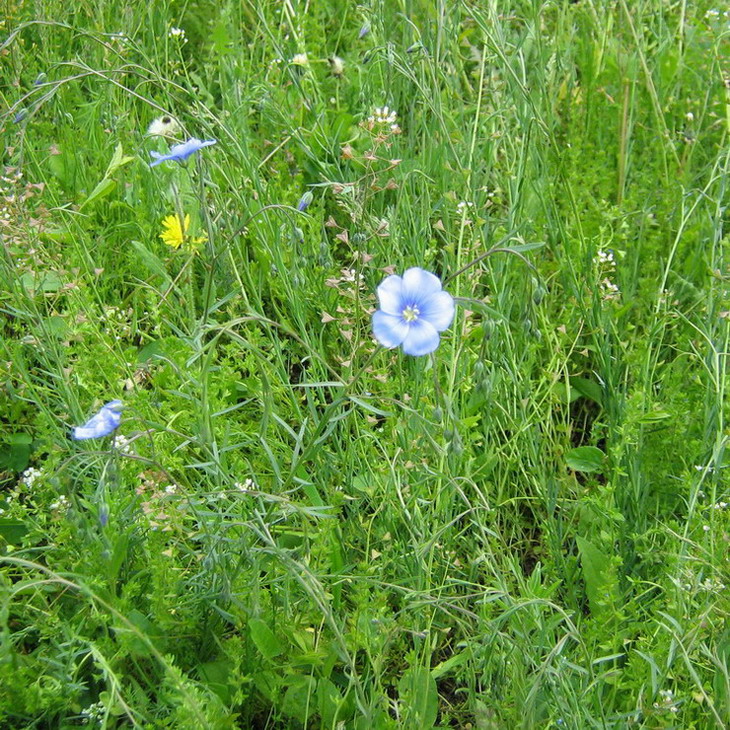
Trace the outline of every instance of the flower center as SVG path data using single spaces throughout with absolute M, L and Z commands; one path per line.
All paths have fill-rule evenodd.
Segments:
M 402 316 L 405 321 L 409 323 L 417 320 L 420 314 L 420 310 L 414 305 L 408 305 L 402 312 Z

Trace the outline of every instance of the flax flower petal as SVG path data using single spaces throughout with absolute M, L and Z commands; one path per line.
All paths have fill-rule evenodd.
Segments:
M 375 337 L 380 344 L 387 348 L 392 348 L 396 347 L 402 343 L 409 333 L 409 324 L 403 321 L 400 317 L 391 315 L 382 311 L 376 311 L 372 317 L 373 332 Z
M 414 356 L 420 356 L 428 354 L 436 350 L 440 341 L 440 337 L 434 326 L 424 319 L 419 319 L 409 324 L 408 334 L 403 341 L 403 350 L 406 354 Z
M 101 409 L 84 424 L 74 428 L 72 434 L 74 439 L 81 440 L 103 437 L 109 435 L 120 425 L 123 405 L 121 400 L 113 400 L 104 405 Z
M 412 299 L 418 302 L 422 301 L 426 297 L 436 292 L 441 291 L 442 287 L 439 278 L 433 274 L 418 267 L 414 267 L 407 270 L 403 276 L 403 297 L 406 299 Z
M 378 287 L 377 292 L 381 310 L 387 314 L 395 316 L 400 316 L 404 307 L 402 294 L 403 282 L 402 278 L 397 275 L 389 275 Z
M 450 294 L 444 291 L 439 291 L 432 294 L 419 302 L 420 317 L 428 322 L 438 331 L 442 331 L 448 328 L 451 324 L 454 318 L 455 310 L 454 299 Z

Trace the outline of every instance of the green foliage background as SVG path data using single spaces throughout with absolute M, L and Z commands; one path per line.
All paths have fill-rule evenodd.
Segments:
M 7 728 L 571 728 L 716 728 L 730 723 L 727 407 L 729 80 L 729 14 L 703 0 L 445 2 L 422 0 L 119 3 L 5 0 L 0 36 L 3 159 L 0 223 L 0 723 Z M 412 266 L 435 271 L 458 301 L 457 316 L 433 357 L 413 358 L 375 346 L 369 327 L 375 289 L 387 272 Z M 185 163 L 148 168 L 150 150 L 167 151 L 166 140 L 145 134 L 151 121 L 168 114 L 188 136 L 218 141 Z M 114 397 L 125 400 L 123 423 L 115 439 L 71 442 L 68 431 Z M 160 238 L 163 217 L 190 214 L 190 236 L 206 242 L 172 251 Z M 384 105 L 397 112 L 398 131 L 367 122 Z M 295 208 L 307 189 L 315 196 L 304 214 Z M 344 73 L 333 73 L 332 56 L 344 59 Z

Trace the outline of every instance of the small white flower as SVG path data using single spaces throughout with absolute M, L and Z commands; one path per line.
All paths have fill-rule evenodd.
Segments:
M 169 33 L 169 38 L 175 38 L 179 39 L 183 44 L 187 42 L 186 34 L 184 29 L 175 27 L 171 27 Z
M 292 57 L 291 64 L 302 67 L 306 67 L 309 63 L 308 57 L 306 53 L 299 53 Z
M 41 470 L 31 467 L 24 471 L 21 477 L 20 482 L 30 489 L 33 487 L 35 482 L 41 477 L 42 473 Z
M 60 510 L 68 507 L 69 502 L 66 496 L 60 495 L 57 500 L 50 505 L 50 510 Z
M 599 250 L 595 256 L 594 261 L 597 265 L 601 266 L 601 265 L 610 267 L 611 268 L 615 268 L 615 260 L 614 255 L 612 251 L 607 251 Z
M 241 482 L 235 482 L 234 487 L 240 491 L 245 492 L 249 491 L 256 488 L 256 485 L 253 479 L 248 478 Z
M 165 487 L 165 492 L 168 494 L 175 494 L 177 491 L 177 485 L 175 484 L 170 484 Z
M 121 434 L 117 434 L 114 439 L 114 445 L 122 455 L 130 455 L 135 454 L 131 439 L 128 438 Z
M 620 288 L 608 278 L 604 278 L 600 283 L 600 288 L 603 299 L 608 301 L 616 299 L 620 296 Z

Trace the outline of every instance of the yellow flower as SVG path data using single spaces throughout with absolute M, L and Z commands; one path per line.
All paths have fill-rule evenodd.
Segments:
M 176 215 L 171 215 L 164 218 L 162 222 L 163 227 L 163 231 L 160 236 L 164 243 L 176 250 L 185 244 L 192 250 L 207 239 L 203 236 L 192 239 L 187 237 L 187 233 L 190 225 L 190 216 L 186 214 L 183 221 Z

